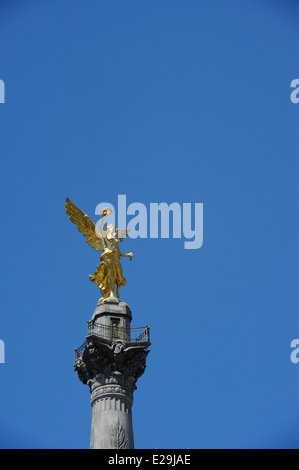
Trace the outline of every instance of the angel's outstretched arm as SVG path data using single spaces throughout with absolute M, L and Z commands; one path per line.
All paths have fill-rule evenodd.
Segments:
M 112 209 L 110 208 L 104 208 L 102 211 L 102 217 L 100 221 L 100 228 L 101 234 L 103 238 L 103 242 L 106 248 L 106 242 L 105 238 L 107 237 L 107 234 L 104 228 L 104 217 L 108 216 L 112 211 Z
M 104 228 L 104 215 L 103 215 L 100 221 L 100 228 L 101 234 L 103 238 L 104 239 L 107 235 L 107 234 Z
M 133 253 L 132 252 L 128 253 L 124 253 L 120 252 L 120 256 L 125 257 L 130 257 L 130 261 L 132 259 L 133 255 Z

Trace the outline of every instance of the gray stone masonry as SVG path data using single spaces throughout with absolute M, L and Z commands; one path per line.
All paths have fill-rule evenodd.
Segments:
M 76 361 L 74 367 L 81 381 L 89 386 L 91 395 L 92 416 L 91 435 L 90 445 L 91 449 L 134 449 L 134 442 L 132 420 L 133 393 L 136 388 L 136 382 L 143 373 L 146 366 L 146 358 L 150 344 L 148 333 L 148 328 L 146 328 L 146 335 L 133 336 L 130 327 L 132 317 L 130 307 L 124 302 L 109 300 L 98 303 L 90 322 L 85 342 L 81 349 L 76 351 Z

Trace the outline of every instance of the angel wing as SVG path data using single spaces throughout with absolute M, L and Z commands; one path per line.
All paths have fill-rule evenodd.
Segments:
M 96 227 L 96 226 L 90 217 L 76 206 L 69 198 L 66 198 L 65 210 L 69 217 L 72 222 L 77 225 L 78 230 L 85 236 L 89 245 L 97 251 L 104 251 L 104 246 L 103 239 Z

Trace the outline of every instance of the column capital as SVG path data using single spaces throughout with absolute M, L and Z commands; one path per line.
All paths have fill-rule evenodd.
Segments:
M 85 347 L 81 355 L 77 360 L 74 367 L 78 374 L 79 378 L 84 384 L 88 384 L 91 392 L 99 386 L 111 384 L 123 386 L 132 391 L 136 388 L 136 383 L 138 379 L 144 372 L 146 365 L 146 357 L 149 351 L 147 349 L 150 343 L 146 342 L 136 343 L 125 342 L 120 340 L 110 341 L 92 335 L 87 336 Z

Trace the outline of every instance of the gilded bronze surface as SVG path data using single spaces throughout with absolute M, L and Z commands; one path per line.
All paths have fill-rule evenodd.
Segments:
M 119 288 L 126 285 L 126 280 L 123 275 L 122 267 L 120 261 L 121 257 L 128 257 L 132 259 L 133 253 L 122 253 L 119 248 L 119 244 L 128 234 L 128 229 L 119 229 L 110 223 L 104 230 L 104 218 L 112 212 L 112 208 L 104 208 L 101 213 L 100 228 L 100 234 L 95 224 L 89 216 L 81 210 L 71 201 L 67 197 L 65 206 L 66 212 L 73 223 L 77 225 L 78 230 L 85 236 L 88 244 L 97 251 L 104 251 L 100 257 L 100 263 L 97 267 L 95 273 L 89 275 L 90 280 L 96 284 L 101 290 L 102 297 L 100 301 L 111 299 L 119 300 Z M 116 297 L 113 295 L 116 289 Z

